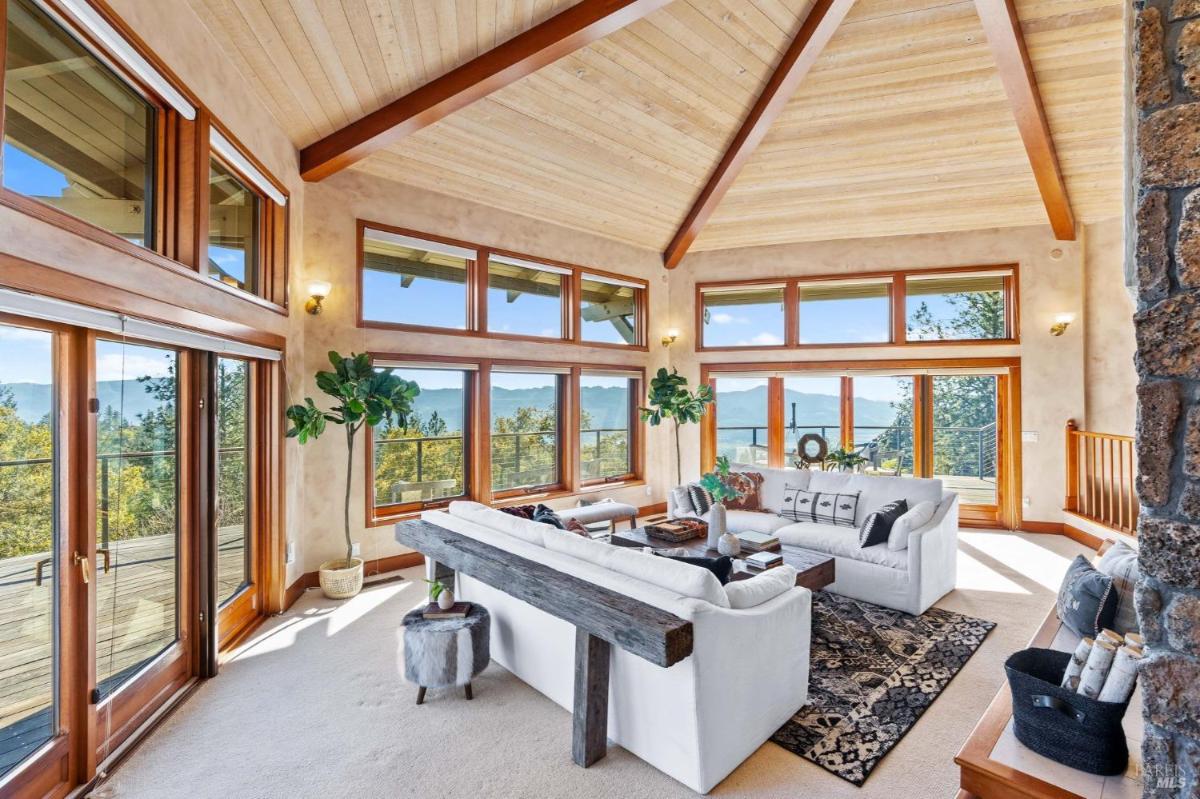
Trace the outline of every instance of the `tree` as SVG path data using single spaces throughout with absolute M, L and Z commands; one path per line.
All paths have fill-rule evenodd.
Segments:
M 665 368 L 660 368 L 651 382 L 647 406 L 639 409 L 642 421 L 658 427 L 667 417 L 673 421 L 677 467 L 677 484 L 682 484 L 682 474 L 679 425 L 699 422 L 714 399 L 712 386 L 700 385 L 694 393 L 687 389 L 687 379 L 673 369 L 669 374 Z

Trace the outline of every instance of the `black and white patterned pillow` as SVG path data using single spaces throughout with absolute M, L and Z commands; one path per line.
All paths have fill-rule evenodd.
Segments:
M 714 503 L 713 497 L 709 491 L 697 483 L 687 485 L 687 490 L 696 514 L 703 515 L 708 512 Z
M 867 516 L 860 531 L 859 540 L 860 549 L 887 542 L 892 528 L 895 522 L 908 511 L 907 500 L 901 499 L 885 505 Z
M 855 528 L 855 520 L 860 492 L 849 493 L 813 492 L 787 485 L 785 489 L 781 515 L 794 521 L 827 524 Z

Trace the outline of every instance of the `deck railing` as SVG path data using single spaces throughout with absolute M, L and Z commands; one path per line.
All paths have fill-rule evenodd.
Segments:
M 1074 420 L 1068 420 L 1066 427 L 1066 496 L 1064 509 L 1114 530 L 1132 535 L 1136 532 L 1139 508 L 1135 486 L 1136 465 L 1133 437 L 1080 430 Z

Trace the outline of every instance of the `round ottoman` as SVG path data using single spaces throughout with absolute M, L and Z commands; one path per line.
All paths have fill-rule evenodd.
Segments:
M 404 616 L 404 646 L 405 678 L 418 686 L 417 705 L 423 704 L 427 689 L 464 685 L 466 698 L 472 700 L 471 679 L 485 669 L 490 659 L 489 648 L 490 615 L 480 604 L 473 604 L 466 618 L 428 620 L 423 617 L 424 604 Z

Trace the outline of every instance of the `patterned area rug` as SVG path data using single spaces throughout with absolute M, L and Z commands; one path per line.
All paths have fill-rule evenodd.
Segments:
M 996 624 L 935 608 L 918 617 L 822 591 L 813 594 L 812 640 L 809 702 L 771 738 L 774 742 L 860 787 L 881 759 L 900 741 L 979 647 Z

